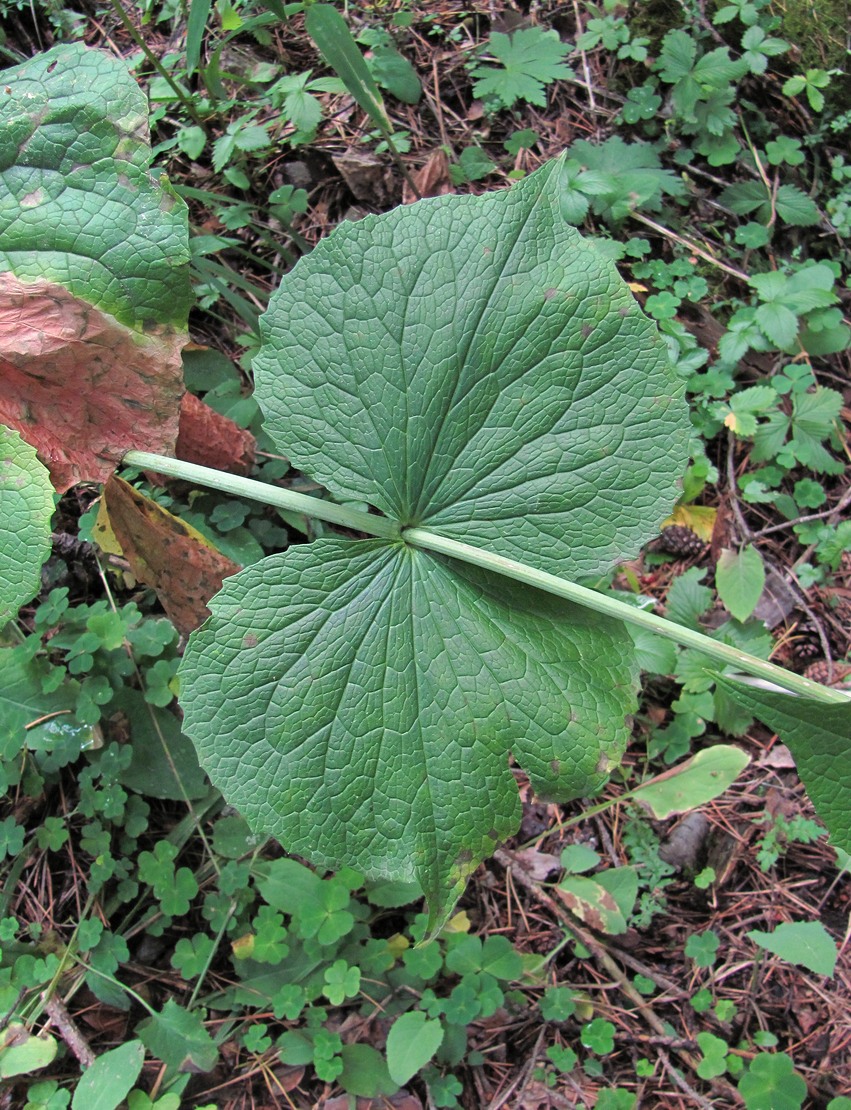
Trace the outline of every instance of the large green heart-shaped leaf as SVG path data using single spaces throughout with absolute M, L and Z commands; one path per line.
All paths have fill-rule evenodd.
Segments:
M 39 588 L 41 567 L 50 553 L 51 519 L 53 512 L 53 490 L 47 470 L 37 459 L 35 450 L 21 439 L 17 432 L 0 426 L 0 541 L 0 627 L 16 613 L 20 606 L 31 599 Z
M 186 732 L 195 739 L 204 769 L 255 829 L 275 836 L 289 849 L 329 868 L 351 865 L 367 875 L 419 881 L 428 896 L 434 921 L 450 909 L 472 868 L 518 827 L 519 797 L 507 759 L 511 750 L 541 794 L 566 798 L 597 791 L 626 744 L 637 670 L 624 627 L 542 594 L 397 543 L 327 539 L 273 556 L 229 579 L 211 604 L 212 618 L 192 637 L 181 671 Z
M 0 420 L 18 429 L 49 466 L 57 490 L 81 480 L 105 480 L 126 451 L 140 443 L 170 453 L 176 440 L 182 381 L 180 351 L 188 337 L 184 329 L 191 299 L 186 208 L 164 181 L 150 175 L 146 99 L 124 64 L 106 53 L 76 44 L 58 47 L 2 74 L 5 91 L 0 97 L 0 371 L 5 385 L 0 398 Z
M 687 413 L 660 339 L 608 262 L 560 219 L 561 161 L 492 196 L 439 198 L 340 228 L 293 269 L 262 320 L 266 342 L 255 364 L 257 391 L 269 432 L 290 458 L 341 497 L 367 500 L 403 529 L 398 541 L 320 541 L 252 566 L 228 581 L 211 606 L 212 618 L 191 638 L 181 671 L 185 725 L 211 778 L 257 830 L 277 836 L 286 848 L 329 868 L 349 864 L 371 876 L 420 881 L 429 899 L 433 927 L 447 915 L 474 866 L 517 826 L 520 806 L 508 762 L 510 752 L 542 794 L 563 799 L 596 791 L 623 749 L 638 676 L 632 642 L 621 626 L 480 571 L 414 549 L 404 542 L 404 527 L 415 524 L 557 573 L 598 573 L 653 533 L 672 505 L 686 453 Z
M 185 205 L 149 172 L 148 108 L 145 96 L 122 62 L 105 52 L 73 44 L 59 46 L 3 73 L 2 126 L 0 133 L 0 272 L 10 271 L 23 281 L 50 280 L 129 326 L 170 324 L 183 327 L 192 301 L 188 278 L 188 243 Z
M 340 227 L 287 275 L 261 321 L 266 343 L 254 364 L 257 397 L 266 417 L 265 428 L 294 463 L 343 498 L 365 500 L 404 525 L 419 525 L 560 575 L 597 574 L 653 536 L 669 511 L 688 454 L 686 410 L 661 338 L 609 261 L 559 217 L 561 159 L 507 190 L 479 197 L 439 197 Z

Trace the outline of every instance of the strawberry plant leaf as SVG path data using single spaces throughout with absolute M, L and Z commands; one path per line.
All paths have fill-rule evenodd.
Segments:
M 410 1011 L 397 1018 L 390 1030 L 387 1039 L 387 1062 L 389 1074 L 394 1081 L 400 1085 L 406 1083 L 431 1059 L 442 1043 L 444 1036 L 444 1029 L 438 1020 L 428 1020 L 423 1011 Z
M 721 600 L 733 616 L 740 621 L 745 621 L 755 609 L 763 590 L 766 576 L 762 558 L 757 550 L 751 544 L 739 551 L 724 548 L 720 554 L 716 568 L 716 586 Z
M 851 787 L 851 699 L 844 705 L 819 705 L 817 710 L 809 700 L 735 680 L 720 674 L 716 681 L 735 701 L 773 730 L 791 750 L 800 777 L 819 817 L 830 830 L 832 845 L 851 852 L 851 823 L 847 801 Z
M 561 159 L 505 192 L 483 197 L 441 197 L 340 228 L 293 269 L 263 319 L 264 346 L 255 362 L 257 394 L 270 438 L 301 468 L 345 500 L 364 500 L 388 514 L 395 526 L 426 525 L 445 537 L 480 544 L 541 569 L 576 574 L 600 572 L 654 534 L 671 507 L 687 450 L 686 412 L 661 340 L 609 263 L 560 218 Z M 418 880 L 429 901 L 431 929 L 444 922 L 475 865 L 518 826 L 520 804 L 507 759 L 510 751 L 543 796 L 564 798 L 593 793 L 622 753 L 638 673 L 632 641 L 622 625 L 392 539 L 373 541 L 321 540 L 256 564 L 228 581 L 211 605 L 212 618 L 191 638 L 180 672 L 185 725 L 211 778 L 254 828 L 323 867 L 351 866 L 371 879 Z
M 106 53 L 75 44 L 59 47 L 4 72 L 5 93 L 0 102 L 0 368 L 4 381 L 0 418 L 37 447 L 60 492 L 81 479 L 105 480 L 123 454 L 141 438 L 167 452 L 173 449 L 182 387 L 180 356 L 189 305 L 187 209 L 163 181 L 151 177 L 146 98 L 123 64 Z
M 836 943 L 820 921 L 803 921 L 782 923 L 770 933 L 758 930 L 750 930 L 747 935 L 755 944 L 787 961 L 804 967 L 817 974 L 833 977 L 838 956 Z
M 347 863 L 371 879 L 418 880 L 429 899 L 433 927 L 447 916 L 474 866 L 518 827 L 519 799 L 506 756 L 511 750 L 543 796 L 578 796 L 598 790 L 623 750 L 637 672 L 623 627 L 477 571 L 391 542 L 323 539 L 262 561 L 230 579 L 211 603 L 212 617 L 192 638 L 181 669 L 185 728 L 198 747 L 203 767 L 255 830 L 276 836 L 290 850 L 334 870 Z
M 35 450 L 14 431 L 0 426 L 0 516 L 5 524 L 0 536 L 0 626 L 16 614 L 21 605 L 30 600 L 39 589 L 41 567 L 51 552 L 51 519 L 53 512 L 53 491 L 48 472 L 37 458 Z

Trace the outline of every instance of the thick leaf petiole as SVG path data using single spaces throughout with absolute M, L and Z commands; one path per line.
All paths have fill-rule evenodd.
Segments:
M 629 605 L 617 599 L 521 563 L 434 533 L 424 528 L 408 528 L 402 532 L 397 523 L 380 516 L 231 474 L 143 451 L 131 451 L 122 459 L 125 465 L 150 470 L 284 509 L 301 513 L 342 527 L 364 532 L 388 540 L 400 540 L 412 546 L 450 557 L 508 577 L 626 623 L 647 629 L 684 647 L 697 649 L 725 666 L 730 666 L 791 693 L 803 696 L 824 704 L 847 704 L 849 695 L 826 687 L 695 631 Z
M 398 524 L 383 517 L 297 492 L 199 465 L 143 451 L 131 451 L 122 459 L 123 465 L 156 472 L 161 474 L 260 502 L 278 508 L 306 515 L 341 527 L 364 532 L 388 540 L 400 539 L 400 529 Z

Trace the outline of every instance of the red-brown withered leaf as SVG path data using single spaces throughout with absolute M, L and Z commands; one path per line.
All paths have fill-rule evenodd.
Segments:
M 135 576 L 154 589 L 167 614 L 181 633 L 185 635 L 197 628 L 208 616 L 207 602 L 221 587 L 223 579 L 237 572 L 240 567 L 223 555 L 199 532 L 142 494 L 122 479 L 112 476 L 104 488 L 104 499 L 112 530 Z
M 248 475 L 254 464 L 256 441 L 252 433 L 242 428 L 231 419 L 217 412 L 193 394 L 188 392 L 182 397 L 176 455 L 181 460 L 241 475 Z
M 79 481 L 105 481 L 128 450 L 138 448 L 172 455 L 178 431 L 179 402 L 183 391 L 180 352 L 187 335 L 167 325 L 136 331 L 70 293 L 65 287 L 46 280 L 24 281 L 7 272 L 0 276 L 0 421 L 18 430 L 37 450 L 50 471 L 56 489 L 63 492 Z

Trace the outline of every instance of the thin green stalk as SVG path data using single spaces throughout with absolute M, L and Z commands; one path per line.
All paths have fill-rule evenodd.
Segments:
M 186 91 L 182 89 L 152 52 L 122 7 L 120 0 L 108 0 L 111 8 L 122 24 L 124 28 L 145 56 L 149 63 L 154 69 L 169 85 L 192 120 L 203 129 L 203 123 Z
M 695 648 L 726 665 L 733 665 L 748 674 L 795 693 L 829 704 L 847 704 L 848 695 L 821 685 L 747 653 L 653 614 L 633 607 L 614 598 L 520 563 L 436 534 L 424 528 L 412 528 L 404 531 L 401 538 L 411 545 L 455 558 L 490 571 L 495 572 L 622 621 L 654 632 L 685 647 Z
M 629 605 L 613 597 L 470 545 L 436 534 L 425 528 L 409 528 L 401 532 L 398 524 L 385 518 L 212 469 L 142 451 L 133 451 L 124 456 L 124 464 L 157 472 L 292 511 L 389 540 L 403 540 L 409 545 L 458 559 L 486 570 L 500 574 L 616 619 L 654 632 L 684 647 L 696 649 L 726 666 L 733 665 L 743 672 L 792 693 L 804 696 L 825 704 L 847 704 L 849 696 L 843 692 L 826 687 L 695 631 Z
M 386 518 L 250 479 L 143 451 L 131 451 L 123 457 L 123 465 L 154 471 L 175 478 L 213 488 L 222 492 L 262 502 L 271 506 L 299 513 L 349 529 L 365 532 L 389 540 L 397 540 L 401 537 L 398 524 Z

